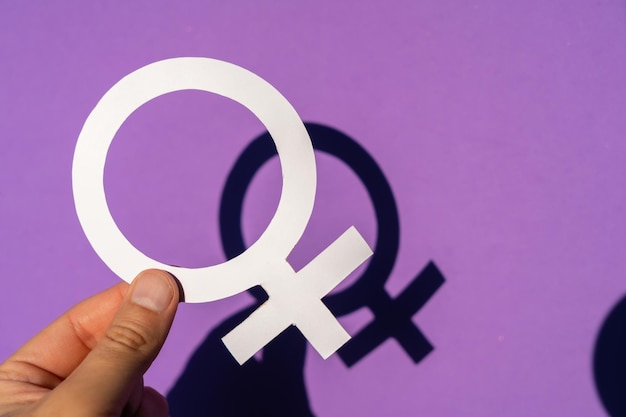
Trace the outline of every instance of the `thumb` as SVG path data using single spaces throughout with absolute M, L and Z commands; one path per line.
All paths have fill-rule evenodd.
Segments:
M 133 282 L 106 332 L 97 344 L 70 376 L 53 391 L 42 405 L 53 415 L 74 416 L 103 416 L 120 415 L 136 385 L 157 355 L 165 341 L 173 320 L 179 299 L 178 287 L 173 277 L 164 271 L 149 270 L 141 273 Z

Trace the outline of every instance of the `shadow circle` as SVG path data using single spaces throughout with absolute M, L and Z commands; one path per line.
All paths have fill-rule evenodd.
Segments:
M 384 285 L 392 270 L 398 253 L 399 241 L 399 221 L 397 208 L 391 188 L 381 169 L 367 151 L 354 140 L 342 132 L 324 125 L 308 122 L 305 125 L 312 140 L 314 149 L 336 157 L 350 167 L 363 184 L 373 205 L 377 223 L 377 237 L 372 256 L 366 269 L 356 281 L 349 287 L 325 297 L 325 302 L 335 315 L 346 315 L 366 305 L 371 305 L 384 289 Z M 256 138 L 244 149 L 231 170 L 223 189 L 219 211 L 220 232 L 225 256 L 230 259 L 246 251 L 241 225 L 244 198 L 252 180 L 261 167 L 277 154 L 270 135 L 266 132 Z M 259 286 L 249 290 L 260 301 L 268 297 Z
M 605 408 L 612 417 L 626 417 L 626 295 L 612 309 L 603 323 L 596 341 L 593 360 L 594 379 L 599 396 Z

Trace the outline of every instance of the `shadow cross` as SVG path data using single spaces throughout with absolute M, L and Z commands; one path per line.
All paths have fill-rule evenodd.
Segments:
M 355 141 L 340 131 L 320 124 L 305 123 L 315 150 L 332 155 L 350 167 L 364 185 L 372 202 L 377 222 L 377 238 L 373 254 L 366 269 L 350 287 L 324 297 L 324 302 L 335 316 L 344 316 L 366 306 L 373 314 L 375 318 L 337 352 L 345 365 L 351 367 L 373 351 L 389 338 L 394 338 L 415 364 L 419 363 L 433 350 L 433 346 L 414 323 L 412 318 L 446 281 L 434 262 L 430 262 L 394 300 L 383 288 L 395 264 L 399 247 L 399 221 L 397 208 L 391 188 L 380 168 L 368 152 Z M 295 327 L 291 326 L 263 349 L 261 358 L 252 358 L 240 367 L 221 342 L 221 338 L 231 330 L 268 298 L 260 286 L 248 290 L 256 299 L 255 305 L 242 311 L 227 319 L 211 332 L 193 355 L 182 374 L 168 395 L 171 417 L 264 415 L 281 416 L 313 416 L 308 403 L 303 371 L 307 342 Z M 253 140 L 238 158 L 226 181 L 221 199 L 219 223 L 224 252 L 228 260 L 240 254 L 247 248 L 243 238 L 241 223 L 244 197 L 252 180 L 263 164 L 278 155 L 269 134 L 265 133 Z

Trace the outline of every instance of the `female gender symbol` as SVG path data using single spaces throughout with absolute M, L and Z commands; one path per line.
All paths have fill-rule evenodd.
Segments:
M 209 58 L 185 57 L 159 61 L 139 69 L 121 79 L 101 99 L 88 117 L 79 136 L 74 155 L 72 176 L 75 204 L 79 220 L 87 237 L 97 254 L 119 276 L 129 283 L 141 270 L 152 268 L 167 270 L 179 279 L 188 302 L 207 302 L 227 297 L 244 291 L 256 285 L 262 286 L 269 296 L 268 300 L 222 339 L 237 361 L 243 363 L 290 325 L 296 325 L 322 357 L 327 358 L 351 338 L 321 300 L 351 272 L 372 255 L 372 251 L 354 227 L 350 228 L 300 271 L 295 272 L 286 259 L 302 235 L 312 212 L 316 187 L 316 169 L 312 145 L 304 124 L 288 101 L 271 85 L 251 72 L 232 64 Z M 222 264 L 199 268 L 186 268 L 167 265 L 147 257 L 126 239 L 113 220 L 106 201 L 103 176 L 107 152 L 116 132 L 131 113 L 150 100 L 166 93 L 189 89 L 211 92 L 231 99 L 243 105 L 259 118 L 273 138 L 280 159 L 283 182 L 280 200 L 275 215 L 259 239 L 242 254 Z

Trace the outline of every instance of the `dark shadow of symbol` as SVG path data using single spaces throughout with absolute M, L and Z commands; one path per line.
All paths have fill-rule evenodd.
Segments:
M 611 417 L 626 417 L 626 296 L 612 309 L 603 323 L 596 342 L 593 361 L 594 375 L 597 390 L 605 408 Z
M 397 209 L 391 188 L 380 168 L 366 150 L 346 135 L 329 127 L 312 123 L 305 123 L 315 149 L 333 155 L 348 165 L 363 183 L 373 204 L 377 222 L 377 239 L 373 255 L 367 268 L 355 283 L 340 292 L 326 296 L 323 300 L 335 316 L 343 316 L 366 306 L 374 315 L 374 319 L 337 352 L 348 368 L 358 362 L 389 338 L 395 338 L 414 363 L 418 363 L 434 349 L 411 319 L 434 294 L 445 280 L 434 263 L 430 262 L 397 298 L 392 299 L 383 287 L 394 266 L 399 246 L 399 222 Z M 290 327 L 264 348 L 260 362 L 253 358 L 240 367 L 221 342 L 222 338 L 268 298 L 262 288 L 256 286 L 249 291 L 256 299 L 255 305 L 226 320 L 211 332 L 189 361 L 183 373 L 168 395 L 171 417 L 268 415 L 277 416 L 310 416 L 303 371 L 307 343 L 297 329 Z M 220 207 L 220 230 L 225 254 L 229 260 L 246 250 L 241 229 L 243 200 L 251 181 L 262 165 L 277 154 L 271 137 L 267 132 L 254 140 L 242 153 L 235 164 L 225 184 Z

